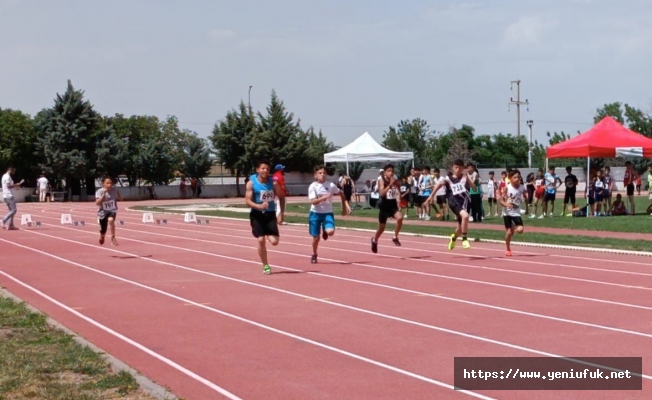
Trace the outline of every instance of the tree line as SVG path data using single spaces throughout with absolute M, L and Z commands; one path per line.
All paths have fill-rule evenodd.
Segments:
M 119 114 L 112 116 L 104 116 L 97 112 L 89 101 L 84 99 L 84 92 L 73 87 L 69 80 L 64 95 L 57 94 L 52 107 L 43 109 L 33 117 L 18 110 L 0 109 L 0 167 L 3 171 L 10 165 L 16 166 L 19 175 L 25 179 L 27 184 L 34 185 L 39 174 L 45 173 L 54 187 L 60 186 L 63 180 L 71 195 L 80 195 L 84 191 L 89 195 L 95 194 L 95 179 L 105 175 L 113 177 L 125 176 L 130 185 L 145 184 L 167 184 L 178 174 L 198 178 L 206 177 L 212 165 L 210 145 L 194 132 L 180 129 L 176 117 L 170 116 L 163 120 L 153 116 L 126 116 Z
M 257 159 L 266 159 L 274 165 L 280 163 L 286 166 L 286 171 L 310 173 L 315 165 L 323 164 L 323 155 L 338 148 L 320 131 L 316 132 L 312 125 L 305 130 L 273 90 L 265 112 L 255 112 L 242 101 L 215 124 L 208 140 L 203 140 L 194 132 L 179 128 L 177 117 L 169 116 L 162 120 L 155 116 L 135 115 L 128 117 L 121 114 L 103 116 L 85 99 L 83 91 L 75 89 L 69 80 L 65 94 L 56 96 L 53 106 L 42 110 L 33 117 L 20 111 L 0 108 L 0 168 L 5 169 L 10 163 L 19 169 L 19 174 L 32 184 L 41 172 L 46 173 L 54 185 L 65 178 L 72 195 L 95 193 L 94 180 L 102 175 L 125 176 L 130 185 L 145 184 L 168 184 L 178 175 L 203 179 L 209 172 L 214 159 L 239 179 L 253 173 Z M 414 165 L 447 168 L 457 157 L 482 167 L 502 168 L 527 166 L 528 161 L 528 137 L 499 133 L 494 135 L 480 134 L 471 126 L 452 127 L 445 132 L 435 132 L 424 119 L 402 120 L 384 131 L 382 145 L 390 150 L 415 152 Z M 596 110 L 595 123 L 608 114 L 635 131 L 652 138 L 652 117 L 642 111 L 626 104 L 610 103 Z M 532 147 L 533 168 L 544 168 L 546 147 L 571 138 L 570 133 L 547 132 L 548 145 L 535 142 Z M 350 178 L 357 180 L 369 163 L 349 163 Z M 584 166 L 586 159 L 571 160 L 550 160 L 550 166 Z M 592 160 L 593 165 L 623 166 L 625 160 L 617 159 Z M 346 171 L 344 164 L 326 164 L 329 175 Z M 413 162 L 402 162 L 397 164 L 397 173 L 406 174 Z M 645 168 L 645 160 L 632 160 L 641 173 Z

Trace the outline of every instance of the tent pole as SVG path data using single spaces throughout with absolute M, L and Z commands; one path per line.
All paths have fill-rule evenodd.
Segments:
M 346 156 L 346 172 L 347 176 L 350 176 L 349 171 L 349 167 L 348 154 L 344 155 Z
M 590 173 L 590 157 L 587 157 L 587 161 L 586 182 L 586 189 L 585 189 L 587 194 L 586 201 L 586 209 L 587 211 L 586 214 L 589 218 L 591 211 L 589 203 L 589 200 L 588 195 L 589 197 Z

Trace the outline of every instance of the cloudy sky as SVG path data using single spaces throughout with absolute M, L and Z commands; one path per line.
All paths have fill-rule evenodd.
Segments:
M 252 108 L 264 111 L 273 88 L 302 124 L 321 129 L 337 145 L 344 145 L 367 130 L 380 141 L 385 129 L 402 119 L 423 118 L 438 132 L 465 123 L 474 126 L 479 134 L 516 133 L 516 108 L 507 109 L 510 97 L 516 97 L 516 87 L 510 88 L 510 81 L 521 79 L 521 98 L 530 100 L 529 112 L 523 107 L 521 132 L 527 134 L 526 119 L 534 119 L 534 138 L 544 140 L 546 131 L 573 132 L 590 128 L 595 109 L 607 102 L 621 101 L 648 111 L 652 108 L 652 1 L 646 0 L 498 0 L 473 2 L 434 0 L 227 0 L 55 0 L 0 0 L 0 107 L 19 109 L 32 114 L 52 105 L 56 93 L 64 92 L 67 78 L 82 89 L 101 114 L 177 115 L 183 127 L 207 136 L 213 125 L 250 93 Z

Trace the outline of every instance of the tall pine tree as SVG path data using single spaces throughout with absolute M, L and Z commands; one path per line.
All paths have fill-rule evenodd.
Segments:
M 36 117 L 38 132 L 39 150 L 45 161 L 39 165 L 41 169 L 57 178 L 66 178 L 68 194 L 81 195 L 81 181 L 85 180 L 87 187 L 87 193 L 92 194 L 95 189 L 94 185 L 95 163 L 95 138 L 101 117 L 93 108 L 90 102 L 84 100 L 83 91 L 75 90 L 69 79 L 66 92 L 62 95 L 57 94 L 53 108 L 42 110 Z
M 309 139 L 307 134 L 301 130 L 299 123 L 293 121 L 294 115 L 286 111 L 284 104 L 272 90 L 271 101 L 267 109 L 267 115 L 258 114 L 259 120 L 256 132 L 251 136 L 248 142 L 249 153 L 255 159 L 268 159 L 273 165 L 279 163 L 283 164 L 287 167 L 287 171 L 309 172 L 313 167 L 306 162 L 305 155 L 309 145 Z

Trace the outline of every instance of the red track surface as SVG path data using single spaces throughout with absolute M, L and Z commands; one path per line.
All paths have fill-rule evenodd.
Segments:
M 449 252 L 443 240 L 403 236 L 401 249 L 384 236 L 377 255 L 369 251 L 369 233 L 342 230 L 320 246 L 320 264 L 310 264 L 310 239 L 306 227 L 281 226 L 281 244 L 269 252 L 274 274 L 263 276 L 248 222 L 213 218 L 209 225 L 184 224 L 182 216 L 167 216 L 168 226 L 142 225 L 142 213 L 121 210 L 119 216 L 126 224 L 117 226 L 120 246 L 99 245 L 93 205 L 45 204 L 21 204 L 18 211 L 29 214 L 44 226 L 0 233 L 3 254 L 0 281 L 4 287 L 119 359 L 186 399 L 240 398 L 249 399 L 459 399 L 479 397 L 501 399 L 637 399 L 652 398 L 652 368 L 645 362 L 652 353 L 652 265 L 651 258 L 516 247 L 513 258 L 505 260 L 503 246 L 483 243 Z M 643 357 L 643 391 L 552 392 L 481 391 L 470 393 L 452 390 L 454 356 L 498 356 Z M 86 227 L 59 224 L 61 213 L 72 213 L 75 220 L 86 220 Z

